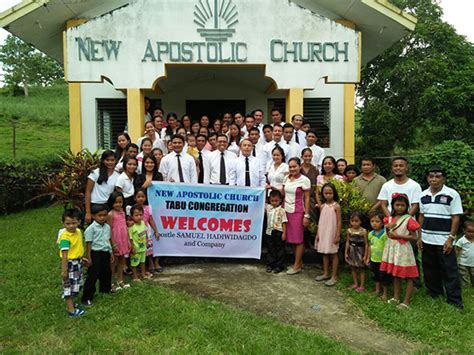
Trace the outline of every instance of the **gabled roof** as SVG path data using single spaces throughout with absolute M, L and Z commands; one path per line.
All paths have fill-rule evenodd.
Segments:
M 7 10 L 0 14 L 0 26 L 16 36 L 31 44 L 46 54 L 62 63 L 63 59 L 63 34 L 68 20 L 75 19 L 90 19 L 103 15 L 128 4 L 134 0 L 109 0 L 105 1 L 89 0 L 74 1 L 54 0 L 23 0 L 21 3 Z M 402 11 L 385 0 L 291 0 L 295 3 L 314 12 L 333 20 L 346 20 L 354 23 L 356 30 L 362 32 L 362 64 L 365 64 L 401 38 L 408 32 L 414 30 L 417 18 Z

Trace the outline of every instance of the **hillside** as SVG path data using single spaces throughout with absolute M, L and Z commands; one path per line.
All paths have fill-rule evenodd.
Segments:
M 0 160 L 5 160 L 13 158 L 13 130 L 12 117 L 19 117 L 16 126 L 16 159 L 36 157 L 59 153 L 69 148 L 68 90 L 66 84 L 58 84 L 52 87 L 42 88 L 31 88 L 29 97 L 19 96 L 15 97 L 0 95 L 0 147 L 1 155 Z

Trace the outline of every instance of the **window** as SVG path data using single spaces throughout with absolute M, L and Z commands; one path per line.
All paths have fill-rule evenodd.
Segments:
M 304 105 L 303 114 L 306 120 L 310 121 L 311 128 L 317 132 L 318 138 L 318 144 L 322 147 L 329 147 L 330 143 L 330 98 L 304 98 Z
M 127 99 L 96 99 L 97 107 L 97 126 L 98 147 L 104 149 L 114 149 L 116 144 L 116 138 L 118 134 L 124 131 L 127 123 Z

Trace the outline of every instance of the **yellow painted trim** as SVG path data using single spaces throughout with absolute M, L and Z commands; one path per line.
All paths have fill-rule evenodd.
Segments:
M 379 12 L 394 21 L 399 23 L 408 29 L 412 31 L 415 29 L 417 22 L 417 18 L 409 13 L 403 11 L 397 7 L 386 0 L 361 0 L 362 3 L 369 7 Z
M 304 115 L 303 114 L 304 90 L 301 88 L 292 88 L 288 89 L 286 99 L 286 122 L 291 122 L 291 117 L 296 114 Z
M 70 131 L 70 148 L 73 153 L 76 154 L 82 150 L 82 124 L 81 101 L 81 83 L 68 83 L 69 95 L 69 109 Z M 65 80 L 67 80 L 67 48 L 66 31 L 63 31 L 63 45 L 64 67 Z M 88 21 L 84 19 L 67 20 L 66 27 L 67 29 Z
M 22 2 L 0 13 L 0 27 L 4 27 L 24 16 L 28 15 L 31 12 L 41 7 L 49 2 L 49 0 L 23 0 Z
M 355 161 L 355 84 L 344 84 L 344 158 L 352 165 Z
M 361 80 L 361 75 L 362 57 L 362 34 L 359 30 L 358 35 L 358 82 L 362 81 Z
M 81 104 L 81 83 L 69 83 L 69 107 L 70 129 L 70 147 L 71 151 L 75 154 L 82 150 L 82 127 Z
M 130 135 L 132 142 L 136 142 L 143 134 L 144 128 L 144 117 L 145 113 L 144 100 L 144 91 L 141 89 L 127 89 L 127 105 L 128 127 L 128 134 Z

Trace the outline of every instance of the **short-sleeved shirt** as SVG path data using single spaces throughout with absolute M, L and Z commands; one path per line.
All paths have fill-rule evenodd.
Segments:
M 283 223 L 287 223 L 287 219 L 285 210 L 280 206 L 274 208 L 274 207 L 269 204 L 266 205 L 267 219 L 267 223 L 266 234 L 271 235 L 272 230 L 283 231 Z
M 146 243 L 147 231 L 145 223 L 143 221 L 139 224 L 135 223 L 134 225 L 128 228 L 129 236 L 131 242 L 134 250 L 134 253 L 138 253 L 145 252 L 146 250 Z
M 62 259 L 62 251 L 67 250 L 68 252 L 68 260 L 72 260 L 79 259 L 84 255 L 84 247 L 82 237 L 82 233 L 80 229 L 78 229 L 74 232 L 69 232 L 64 228 L 58 237 L 58 241 L 60 252 L 59 250 L 59 255 Z
M 370 180 L 366 180 L 362 175 L 357 176 L 354 180 L 355 186 L 359 188 L 362 192 L 363 196 L 367 198 L 370 203 L 375 204 L 382 187 L 386 180 L 383 176 L 376 174 Z
M 284 208 L 287 213 L 304 212 L 303 194 L 302 192 L 306 191 L 310 191 L 311 187 L 311 183 L 309 179 L 305 176 L 301 174 L 300 176 L 292 180 L 289 179 L 289 176 L 286 176 L 283 182 L 285 195 L 285 204 Z M 309 211 L 306 212 L 309 213 Z
M 110 226 L 106 223 L 100 224 L 95 221 L 85 230 L 84 236 L 86 243 L 91 241 L 91 250 L 95 251 L 99 251 L 112 252 L 111 243 L 110 245 L 111 231 Z
M 370 244 L 371 252 L 371 258 L 370 258 L 372 262 L 380 263 L 382 261 L 382 257 L 386 241 L 388 240 L 388 237 L 386 233 L 385 228 L 378 233 L 378 234 L 374 231 L 369 232 L 368 236 L 368 240 Z
M 471 267 L 474 267 L 474 243 L 470 241 L 464 236 L 463 237 L 459 239 L 456 243 L 456 247 L 460 248 L 461 250 L 459 262 L 460 265 Z
M 117 179 L 115 186 L 121 188 L 124 196 L 124 198 L 128 198 L 134 196 L 134 190 L 133 179 L 130 179 L 124 171 Z
M 409 178 L 404 184 L 397 184 L 394 179 L 390 180 L 383 184 L 377 199 L 383 201 L 387 201 L 387 206 L 389 211 L 391 212 L 392 193 L 403 193 L 407 195 L 409 200 L 410 205 L 421 202 L 420 201 L 421 186 L 413 180 Z
M 444 185 L 440 191 L 433 196 L 429 187 L 420 194 L 420 211 L 424 216 L 424 218 L 421 232 L 423 242 L 432 245 L 442 245 L 446 242 L 451 230 L 452 216 L 462 214 L 463 210 L 460 196 L 455 190 Z
M 98 184 L 97 181 L 99 177 L 99 170 L 98 168 L 89 173 L 88 179 L 94 182 L 94 186 L 91 193 L 91 203 L 98 204 L 106 204 L 108 199 L 110 195 L 114 190 L 117 179 L 120 174 L 115 171 L 108 177 L 107 182 L 103 182 L 102 184 Z

